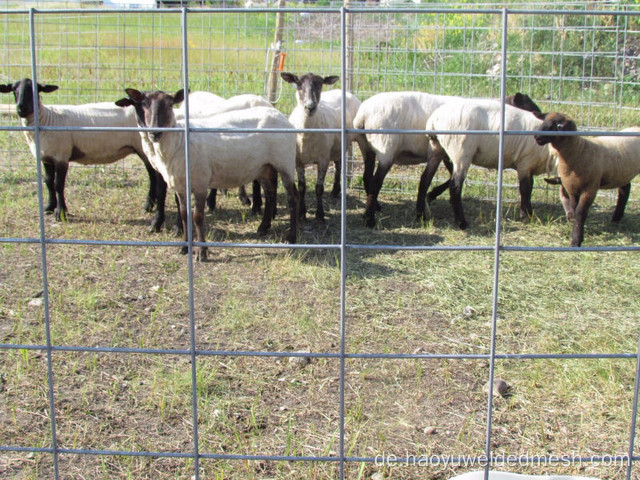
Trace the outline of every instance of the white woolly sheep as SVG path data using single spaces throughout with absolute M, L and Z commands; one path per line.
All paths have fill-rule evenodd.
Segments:
M 427 185 L 430 183 L 437 169 L 439 162 L 431 165 L 428 160 L 421 178 L 420 185 L 418 190 L 417 209 L 416 207 L 418 221 L 425 220 L 425 197 Z M 505 97 L 505 103 L 523 110 L 533 113 L 534 115 L 541 114 L 541 111 L 537 104 L 533 101 L 529 95 L 518 92 L 516 94 Z M 427 203 L 430 203 L 445 191 L 449 189 L 451 176 L 447 181 L 433 188 L 426 196 Z M 446 157 L 443 162 L 451 175 L 452 170 L 452 165 Z M 544 178 L 549 183 L 560 182 L 559 178 Z
M 598 189 L 618 189 L 618 198 L 612 221 L 617 222 L 622 218 L 630 192 L 631 180 L 640 173 L 640 136 L 631 136 L 588 138 L 580 136 L 560 136 L 541 133 L 534 137 L 537 143 L 546 147 L 550 144 L 558 154 L 558 173 L 562 182 L 561 195 L 568 220 L 574 219 L 571 237 L 571 247 L 580 247 L 584 238 L 584 226 L 589 208 L 595 199 Z M 564 114 L 554 112 L 546 115 L 538 129 L 542 132 L 571 132 L 578 131 L 575 122 Z M 622 130 L 624 132 L 640 132 L 640 128 L 635 127 Z
M 322 94 L 322 85 L 331 85 L 338 81 L 338 76 L 323 77 L 309 73 L 300 77 L 284 71 L 280 76 L 287 82 L 296 85 L 296 94 L 297 104 L 288 119 L 297 129 L 339 129 L 342 124 L 342 91 L 336 90 Z M 317 164 L 317 180 L 315 189 L 317 202 L 316 220 L 324 221 L 324 209 L 322 197 L 324 192 L 324 182 L 329 163 L 333 160 L 336 171 L 333 188 L 331 194 L 334 198 L 340 195 L 341 149 L 341 133 L 325 133 L 303 132 L 297 134 L 297 168 L 300 197 L 300 216 L 304 217 L 306 210 L 305 198 L 306 186 L 304 171 L 305 166 L 312 163 Z M 346 128 L 353 128 L 353 116 L 361 102 L 352 94 L 346 93 Z M 361 135 L 350 134 L 346 140 L 350 144 L 352 140 L 360 141 Z
M 450 200 L 454 211 L 455 221 L 462 230 L 468 225 L 463 213 L 461 194 L 463 184 L 471 164 L 493 169 L 498 168 L 499 135 L 452 134 L 429 135 L 431 142 L 430 165 L 436 168 L 441 159 L 448 157 L 453 165 L 453 170 L 450 185 Z M 504 168 L 511 168 L 517 170 L 521 200 L 521 219 L 526 220 L 532 214 L 531 197 L 533 182 L 533 176 L 553 171 L 555 167 L 555 155 L 547 148 L 539 148 L 532 135 L 507 135 L 504 139 Z M 451 102 L 435 110 L 426 123 L 426 130 L 445 131 L 449 130 L 470 131 L 499 131 L 500 126 L 501 108 L 500 102 L 492 100 L 467 100 Z M 505 130 L 536 130 L 542 122 L 530 113 L 509 105 L 505 105 Z M 428 174 L 426 180 L 421 182 L 417 209 L 424 208 L 424 194 L 431 180 Z
M 189 93 L 189 112 L 190 118 L 205 118 L 215 114 L 255 107 L 274 107 L 271 103 L 263 97 L 253 94 L 242 94 L 233 96 L 228 99 L 219 96 L 209 92 L 201 91 L 198 91 Z M 244 205 L 252 205 L 252 212 L 255 214 L 259 213 L 262 203 L 259 181 L 252 181 L 252 202 L 249 198 L 246 192 L 245 186 L 239 187 L 238 192 L 239 198 Z M 207 205 L 210 211 L 214 210 L 216 206 L 216 201 L 217 189 L 211 189 L 207 199 Z M 185 111 L 185 105 L 181 104 L 176 110 L 175 114 L 178 121 L 184 119 Z M 181 222 L 177 226 L 177 230 L 181 231 Z
M 592 477 L 588 477 L 568 475 L 529 475 L 498 471 L 490 471 L 488 476 L 489 480 L 599 480 Z M 467 472 L 450 478 L 448 480 L 485 480 L 485 470 Z
M 367 133 L 363 148 L 364 165 L 363 182 L 367 196 L 365 211 L 365 224 L 371 228 L 375 226 L 375 212 L 381 208 L 377 199 L 385 177 L 394 164 L 413 165 L 426 162 L 429 151 L 429 141 L 424 135 L 395 133 Z M 422 130 L 431 114 L 436 108 L 459 97 L 446 96 L 417 92 L 385 92 L 373 96 L 363 101 L 354 120 L 354 128 L 372 130 Z M 379 162 L 374 174 L 376 157 Z
M 214 132 L 191 132 L 190 137 L 190 166 L 191 192 L 195 198 L 194 220 L 197 242 L 205 242 L 204 209 L 208 188 L 231 188 L 243 185 L 258 178 L 265 190 L 266 203 L 262 222 L 258 229 L 258 234 L 264 234 L 270 228 L 275 208 L 278 173 L 288 194 L 290 211 L 290 229 L 286 240 L 295 244 L 297 231 L 298 205 L 298 194 L 295 184 L 295 132 L 260 132 Z M 151 157 L 152 164 L 160 171 L 168 185 L 178 193 L 185 241 L 187 232 L 185 146 L 183 132 L 161 132 L 139 133 L 153 144 L 156 154 Z M 257 107 L 249 109 L 227 112 L 203 119 L 191 120 L 190 126 L 196 128 L 219 129 L 293 129 L 286 118 L 274 108 Z M 184 100 L 184 90 L 179 90 L 173 96 L 160 91 L 146 94 L 134 89 L 126 89 L 130 103 L 136 107 L 139 125 L 143 127 L 158 128 L 184 127 L 184 123 L 176 121 L 172 106 Z M 196 259 L 202 261 L 207 259 L 207 248 L 201 245 L 196 251 Z M 186 253 L 186 247 L 181 250 Z
M 149 177 L 149 190 L 144 210 L 151 211 L 158 198 L 156 180 L 161 181 L 143 150 L 140 137 L 136 131 L 74 131 L 41 131 L 39 135 L 41 160 L 45 171 L 45 182 L 48 192 L 48 201 L 44 212 L 54 213 L 56 220 L 66 220 L 68 215 L 64 191 L 69 162 L 76 162 L 82 164 L 109 164 L 121 159 L 132 153 L 136 153 L 144 163 Z M 39 125 L 47 127 L 137 127 L 135 110 L 115 107 L 112 103 L 93 103 L 81 105 L 43 105 L 39 93 L 49 93 L 57 90 L 59 86 L 37 84 Z M 26 78 L 11 84 L 0 85 L 0 92 L 5 93 L 13 92 L 16 102 L 17 112 L 24 126 L 34 126 L 34 111 L 33 82 Z M 25 131 L 24 135 L 33 155 L 37 155 L 33 131 Z

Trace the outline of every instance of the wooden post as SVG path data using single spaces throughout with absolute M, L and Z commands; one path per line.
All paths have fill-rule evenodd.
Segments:
M 273 56 L 271 68 L 269 73 L 267 90 L 268 92 L 268 100 L 273 104 L 277 101 L 277 91 L 279 72 L 279 66 L 281 66 L 281 55 L 284 55 L 281 50 L 284 22 L 284 12 L 281 11 L 276 14 L 276 23 L 273 43 L 271 48 L 273 52 Z M 279 0 L 278 4 L 278 8 L 283 9 L 286 3 L 286 0 Z

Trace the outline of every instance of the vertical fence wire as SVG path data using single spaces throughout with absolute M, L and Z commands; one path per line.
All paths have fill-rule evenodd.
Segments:
M 497 177 L 496 214 L 494 240 L 494 252 L 492 298 L 491 334 L 487 400 L 487 422 L 485 438 L 485 454 L 488 459 L 492 458 L 491 447 L 493 416 L 493 401 L 496 353 L 497 322 L 498 314 L 498 301 L 500 258 L 501 249 L 502 197 L 505 131 L 505 113 L 507 49 L 508 11 L 505 7 L 502 12 L 501 53 L 501 69 L 500 98 L 501 106 L 499 124 L 499 143 Z M 491 466 L 490 460 L 485 467 L 485 480 L 489 480 L 489 474 Z
M 185 230 L 187 242 L 189 317 L 190 354 L 191 366 L 192 433 L 193 441 L 194 480 L 199 480 L 200 474 L 199 440 L 198 421 L 198 399 L 196 342 L 194 286 L 193 229 L 193 218 L 191 206 L 191 170 L 189 110 L 189 75 L 188 36 L 188 22 L 187 9 L 183 7 L 181 13 L 182 62 L 185 116 L 184 125 L 184 147 L 186 179 L 184 198 L 180 198 L 180 214 L 182 218 L 183 202 L 186 206 L 186 222 L 182 222 Z
M 42 177 L 42 164 L 40 156 L 39 115 L 38 102 L 34 102 L 34 121 L 33 130 L 36 149 L 35 161 L 37 166 L 39 223 L 41 262 L 43 286 L 44 322 L 46 345 L 46 352 L 48 397 L 51 435 L 51 444 L 54 469 L 54 479 L 59 480 L 58 450 L 54 385 L 55 380 L 53 368 L 53 362 L 50 313 L 49 290 L 48 284 L 47 261 L 46 231 L 44 221 L 44 211 Z M 36 45 L 34 18 L 34 11 L 32 7 L 29 12 L 30 46 L 31 55 L 32 89 L 33 98 L 38 99 Z

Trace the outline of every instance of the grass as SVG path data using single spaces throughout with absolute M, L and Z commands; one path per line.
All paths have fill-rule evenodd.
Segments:
M 71 245 L 49 244 L 46 250 L 52 344 L 59 346 L 170 349 L 168 354 L 79 351 L 54 351 L 52 357 L 59 448 L 185 453 L 194 449 L 190 357 L 182 353 L 191 347 L 187 263 L 176 247 Z M 408 251 L 347 248 L 344 350 L 350 354 L 485 354 L 490 352 L 494 254 L 485 250 Z M 209 263 L 194 265 L 195 347 L 200 351 L 310 352 L 337 355 L 340 351 L 340 256 L 337 249 L 272 250 L 211 248 Z M 640 302 L 637 297 L 639 272 L 636 252 L 560 252 L 508 250 L 500 253 L 496 351 L 502 354 L 636 353 Z M 340 359 L 275 356 L 198 355 L 196 362 L 199 452 L 206 455 L 338 456 L 339 452 Z M 487 411 L 483 388 L 490 370 L 485 358 L 363 358 L 345 360 L 345 453 L 348 457 L 478 455 L 484 453 Z M 635 358 L 569 359 L 497 359 L 496 375 L 511 384 L 510 395 L 494 398 L 492 451 L 508 455 L 594 456 L 627 453 L 632 409 Z M 112 100 L 129 82 L 179 86 L 179 16 L 80 15 L 69 22 L 54 15 L 39 17 L 43 60 L 41 75 L 64 80 L 64 87 L 47 102 Z M 414 196 L 419 170 L 395 168 L 386 182 L 376 229 L 363 227 L 364 196 L 357 162 L 354 188 L 347 190 L 346 238 L 350 245 L 492 247 L 495 241 L 495 172 L 472 171 L 462 197 L 470 226 L 465 232 L 455 228 L 446 195 L 431 204 L 427 222 L 414 220 Z M 149 215 L 142 210 L 147 178 L 137 159 L 105 167 L 71 167 L 66 190 L 71 220 L 60 224 L 45 216 L 46 238 L 121 241 L 176 241 L 170 231 L 148 234 Z M 229 71 L 228 65 L 262 65 L 271 20 L 260 15 L 193 16 L 192 86 L 261 94 L 262 78 L 253 67 Z M 46 354 L 39 349 L 0 349 L 0 446 L 49 448 L 51 443 Z M 45 345 L 42 256 L 38 243 L 0 243 L 0 344 Z M 408 58 L 425 68 L 435 56 L 422 52 L 405 53 L 412 45 L 391 28 L 389 51 L 372 44 L 359 58 L 359 67 L 387 65 L 389 70 L 360 75 L 355 83 L 375 87 L 378 75 L 386 85 L 430 87 L 435 81 L 457 91 L 464 82 L 478 95 L 496 87 L 483 72 L 491 63 L 488 57 L 451 56 L 443 73 L 459 73 L 458 78 L 424 72 L 394 76 Z M 37 179 L 32 159 L 18 133 L 2 131 L 0 146 L 6 160 L 0 169 L 0 222 L 3 238 L 39 238 Z M 61 478 L 191 479 L 194 461 L 182 457 L 59 454 Z M 534 199 L 535 216 L 527 225 L 518 221 L 518 189 L 507 187 L 500 241 L 507 246 L 566 247 L 570 232 L 554 190 L 536 188 Z M 340 475 L 337 463 L 203 458 L 200 463 L 204 479 L 335 479 Z M 280 243 L 287 228 L 283 197 L 272 231 L 262 240 L 255 235 L 259 221 L 231 195 L 219 199 L 219 210 L 207 215 L 208 241 L 253 243 Z M 637 246 L 640 195 L 634 187 L 624 220 L 612 225 L 613 199 L 601 195 L 588 216 L 585 246 Z M 426 466 L 346 462 L 345 478 L 444 479 L 469 468 L 445 464 Z M 53 478 L 52 456 L 46 452 L 0 451 L 0 470 L 9 479 Z M 330 208 L 324 225 L 313 221 L 314 197 L 308 194 L 309 217 L 300 227 L 300 242 L 317 246 L 340 242 L 339 201 L 326 199 Z M 625 465 L 585 463 L 504 468 L 524 472 L 592 475 L 609 480 L 625 478 Z M 494 37 L 493 20 L 446 15 L 448 48 L 469 47 L 464 27 L 472 23 Z M 5 24 L 16 60 L 6 61 L 8 77 L 22 76 L 28 60 L 23 24 L 13 19 Z M 620 116 L 633 116 L 634 98 L 627 98 L 623 115 L 600 102 L 604 86 L 594 85 L 591 107 L 601 126 L 615 128 Z M 337 48 L 320 59 L 312 48 L 288 51 L 294 65 L 337 64 Z M 415 27 L 427 51 L 440 33 L 426 21 Z M 58 35 L 61 25 L 72 34 L 62 49 Z M 586 90 L 574 90 L 561 99 L 581 98 Z M 310 44 L 327 46 L 336 42 L 310 38 Z M 88 48 L 96 37 L 107 51 Z M 548 91 L 533 81 L 540 99 Z M 309 192 L 314 191 L 312 172 L 308 172 Z M 293 95 L 279 103 L 285 111 Z M 166 224 L 174 222 L 172 204 Z

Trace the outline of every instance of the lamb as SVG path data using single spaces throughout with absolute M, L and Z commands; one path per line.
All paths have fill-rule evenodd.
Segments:
M 584 238 L 584 226 L 589 208 L 595 199 L 598 189 L 618 189 L 618 201 L 612 217 L 612 222 L 619 222 L 623 216 L 626 204 L 629 197 L 632 179 L 640 173 L 640 136 L 628 136 L 589 138 L 578 136 L 560 136 L 541 133 L 534 137 L 538 145 L 546 146 L 551 145 L 558 155 L 558 173 L 562 182 L 561 195 L 567 214 L 567 219 L 573 222 L 571 238 L 571 247 L 580 247 Z M 540 116 L 544 119 L 538 129 L 542 132 L 577 132 L 576 123 L 565 114 L 553 112 Z M 622 130 L 622 132 L 640 132 L 640 128 L 634 127 Z
M 300 76 L 284 71 L 280 76 L 287 82 L 297 86 L 296 96 L 297 103 L 288 120 L 298 129 L 337 129 L 342 127 L 342 115 L 341 110 L 342 92 L 338 90 L 322 95 L 323 85 L 334 85 L 338 80 L 339 76 L 330 76 L 324 77 L 310 73 Z M 299 192 L 301 200 L 300 214 L 303 218 L 306 213 L 305 195 L 306 185 L 304 174 L 305 164 L 317 163 L 317 179 L 315 191 L 317 200 L 316 219 L 323 222 L 325 216 L 323 203 L 324 181 L 330 160 L 334 162 L 336 171 L 333 188 L 331 195 L 335 198 L 340 195 L 341 147 L 341 133 L 321 133 L 303 132 L 297 134 L 297 152 L 296 156 Z M 353 116 L 361 102 L 353 95 L 346 92 L 346 128 L 353 128 Z M 352 134 L 346 139 L 349 144 L 354 140 L 359 141 L 361 136 Z
M 361 147 L 364 161 L 363 181 L 367 197 L 364 217 L 366 226 L 373 228 L 376 222 L 374 213 L 381 209 L 377 199 L 385 177 L 394 164 L 413 165 L 426 162 L 429 151 L 429 141 L 424 135 L 395 133 L 367 133 L 365 141 Z M 363 101 L 354 119 L 354 128 L 372 130 L 423 130 L 428 119 L 436 108 L 461 97 L 446 96 L 417 92 L 385 92 L 373 96 Z M 376 157 L 378 161 L 378 166 L 374 173 Z
M 528 475 L 509 472 L 497 471 L 490 471 L 488 478 L 490 480 L 600 480 L 592 477 L 556 475 Z M 485 470 L 467 472 L 453 477 L 448 480 L 485 480 Z
M 462 230 L 469 225 L 464 216 L 461 199 L 462 186 L 470 165 L 473 164 L 487 168 L 498 168 L 499 135 L 447 134 L 430 135 L 430 163 L 437 166 L 441 159 L 448 157 L 454 166 L 450 186 L 450 200 L 454 211 L 455 221 Z M 504 168 L 512 168 L 517 170 L 521 200 L 521 219 L 526 221 L 532 213 L 531 196 L 533 184 L 533 176 L 549 172 L 555 168 L 555 154 L 548 148 L 539 148 L 532 135 L 506 135 L 504 141 Z M 466 100 L 449 103 L 435 110 L 426 124 L 426 130 L 445 131 L 451 130 L 464 131 L 500 130 L 501 106 L 500 101 L 488 100 Z M 509 105 L 505 105 L 505 130 L 534 131 L 540 126 L 541 121 L 530 113 Z M 418 209 L 424 208 L 424 194 L 431 178 L 427 178 L 419 193 Z
M 296 242 L 299 195 L 294 183 L 295 169 L 295 132 L 245 133 L 197 131 L 190 134 L 190 166 L 191 192 L 195 198 L 194 220 L 197 242 L 205 242 L 204 209 L 208 188 L 230 188 L 237 187 L 258 178 L 265 190 L 266 203 L 262 222 L 258 229 L 258 234 L 265 234 L 270 227 L 275 208 L 278 173 L 288 194 L 290 213 L 290 229 L 286 240 L 291 243 Z M 183 226 L 183 239 L 187 240 L 186 183 L 186 173 L 184 134 L 180 132 L 155 131 L 151 133 L 139 132 L 142 139 L 150 143 L 155 152 L 150 160 L 161 173 L 167 183 L 178 195 Z M 173 95 L 159 91 L 147 94 L 128 87 L 127 92 L 129 104 L 135 106 L 140 127 L 158 128 L 185 127 L 184 120 L 177 122 L 172 107 L 184 100 L 184 90 L 179 90 Z M 257 107 L 248 109 L 223 113 L 208 118 L 189 121 L 191 127 L 213 129 L 293 129 L 286 118 L 274 108 Z M 207 247 L 199 246 L 196 251 L 196 260 L 203 261 L 207 260 Z M 187 248 L 183 247 L 182 252 L 186 254 Z
M 136 131 L 75 131 L 43 131 L 39 133 L 41 159 L 45 172 L 45 182 L 48 192 L 48 202 L 44 209 L 46 213 L 53 213 L 57 221 L 67 220 L 68 214 L 64 191 L 69 162 L 75 162 L 86 165 L 91 164 L 109 164 L 121 159 L 132 153 L 137 154 L 145 165 L 149 178 L 149 189 L 144 210 L 151 212 L 158 198 L 158 177 L 143 149 L 140 137 Z M 40 98 L 40 93 L 49 93 L 59 89 L 57 85 L 42 85 L 37 83 L 39 125 L 47 127 L 137 127 L 135 110 L 118 108 L 109 103 L 93 103 L 81 105 L 44 105 Z M 0 84 L 0 92 L 5 93 L 13 92 L 16 102 L 17 112 L 24 126 L 34 126 L 34 111 L 33 84 L 32 79 L 25 78 L 12 84 Z M 24 131 L 25 138 L 33 155 L 36 156 L 36 149 L 34 131 Z

